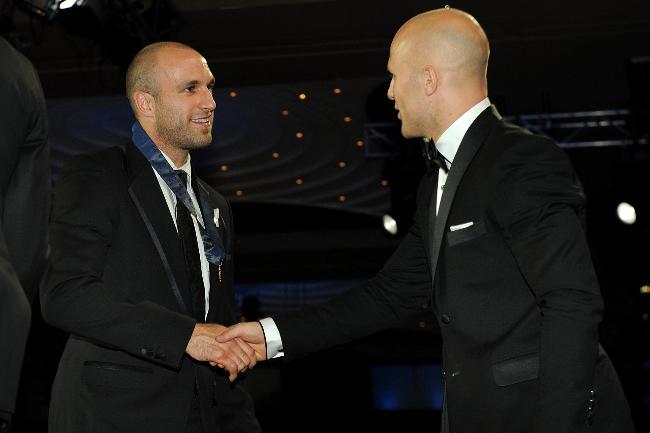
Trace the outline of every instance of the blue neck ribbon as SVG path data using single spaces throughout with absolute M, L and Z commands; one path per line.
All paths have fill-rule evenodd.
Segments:
M 225 256 L 223 244 L 215 223 L 210 217 L 214 211 L 209 208 L 207 197 L 199 186 L 195 192 L 199 200 L 201 212 L 197 211 L 194 206 L 187 190 L 180 178 L 174 171 L 159 149 L 144 130 L 137 120 L 132 127 L 132 139 L 134 144 L 170 188 L 177 198 L 198 221 L 206 255 L 209 262 L 215 265 L 222 264 Z

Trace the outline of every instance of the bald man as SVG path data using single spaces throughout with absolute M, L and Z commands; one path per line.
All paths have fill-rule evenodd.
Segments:
M 485 33 L 474 17 L 455 9 L 440 9 L 418 15 L 401 26 L 391 45 L 388 69 L 392 76 L 388 96 L 395 104 L 404 137 L 425 137 L 425 154 L 432 167 L 419 184 L 415 222 L 392 257 L 372 280 L 322 305 L 256 323 L 238 324 L 217 339 L 241 337 L 253 345 L 260 360 L 283 355 L 292 357 L 348 341 L 396 324 L 406 318 L 429 310 L 438 320 L 443 342 L 445 397 L 441 431 L 455 433 L 519 433 L 634 432 L 625 398 L 613 367 L 598 342 L 598 326 L 602 313 L 602 301 L 582 225 L 585 200 L 580 184 L 565 154 L 553 142 L 503 121 L 487 97 L 486 73 L 490 49 Z
M 215 103 L 211 93 L 215 81 L 205 59 L 189 46 L 167 42 L 150 45 L 135 56 L 127 72 L 126 91 L 137 121 L 132 126 L 132 143 L 71 158 L 58 177 L 51 231 L 52 258 L 41 300 L 45 321 L 70 333 L 53 386 L 49 425 L 50 433 L 66 432 L 169 433 L 260 432 L 250 397 L 236 375 L 256 363 L 254 351 L 241 341 L 216 342 L 215 337 L 236 320 L 231 252 L 233 236 L 231 210 L 224 198 L 197 177 L 189 151 L 210 145 Z

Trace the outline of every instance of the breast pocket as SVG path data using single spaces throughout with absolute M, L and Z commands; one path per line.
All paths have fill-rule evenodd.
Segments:
M 476 221 L 472 225 L 452 231 L 448 228 L 447 237 L 447 242 L 449 247 L 450 247 L 469 241 L 478 237 L 486 233 L 487 232 L 485 224 L 483 221 Z M 450 227 L 454 227 L 453 225 Z
M 85 361 L 82 373 L 82 381 L 88 385 L 106 387 L 120 389 L 144 389 L 150 386 L 153 379 L 153 369 L 148 367 L 135 366 L 124 364 L 95 361 Z

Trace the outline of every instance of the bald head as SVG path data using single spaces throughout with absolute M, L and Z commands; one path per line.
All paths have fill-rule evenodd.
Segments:
M 126 93 L 135 114 L 137 115 L 137 111 L 134 103 L 133 97 L 136 91 L 140 91 L 148 93 L 155 96 L 159 91 L 159 78 L 158 69 L 161 59 L 166 51 L 173 50 L 186 50 L 195 52 L 194 49 L 184 44 L 176 42 L 156 42 L 145 47 L 136 54 L 129 65 L 126 75 Z
M 487 97 L 487 66 L 489 55 L 489 44 L 484 31 L 472 16 L 459 10 L 446 8 L 430 11 L 413 17 L 400 28 L 393 40 L 387 67 L 392 77 L 387 96 L 394 101 L 401 124 L 402 134 L 406 137 L 429 137 L 435 140 L 457 119 L 469 109 Z
M 485 82 L 490 49 L 488 41 L 484 31 L 474 17 L 460 10 L 447 8 L 433 10 L 416 16 L 405 23 L 396 34 L 391 49 L 405 49 L 405 55 L 414 66 L 419 67 L 423 65 L 430 64 L 445 74 L 446 78 L 454 80 L 459 84 L 465 85 L 469 82 Z

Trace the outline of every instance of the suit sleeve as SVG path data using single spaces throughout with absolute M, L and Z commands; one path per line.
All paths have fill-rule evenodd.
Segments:
M 0 36 L 0 56 L 4 60 L 0 67 L 0 170 L 0 343 L 0 411 L 13 412 L 24 352 L 30 325 L 31 313 L 31 302 L 45 265 L 47 242 L 46 232 L 49 207 L 49 154 L 47 148 L 47 120 L 43 95 L 37 74 L 28 60 L 18 53 Z
M 521 273 L 535 297 L 541 314 L 540 362 L 539 371 L 540 391 L 535 432 L 571 433 L 582 431 L 586 428 L 587 407 L 590 396 L 598 347 L 598 325 L 601 319 L 603 304 L 580 217 L 585 205 L 585 199 L 580 185 L 565 154 L 550 141 L 537 137 L 530 137 L 503 155 L 500 170 L 502 176 L 492 210 L 502 228 L 504 236 Z
M 395 325 L 407 318 L 415 316 L 431 308 L 432 288 L 429 264 L 420 227 L 417 222 L 411 228 L 396 250 L 376 276 L 363 285 L 354 288 L 324 303 L 273 318 L 281 335 L 285 357 L 291 358 L 347 342 Z
M 103 276 L 114 233 L 119 223 L 119 204 L 115 195 L 119 188 L 111 179 L 116 175 L 94 165 L 88 158 L 78 158 L 62 171 L 58 181 L 51 231 L 52 257 L 45 285 L 41 294 L 41 304 L 44 319 L 52 325 L 105 346 L 121 349 L 130 354 L 151 361 L 154 353 L 154 361 L 173 367 L 179 367 L 195 323 L 193 319 L 165 308 L 151 301 L 133 302 L 118 296 L 119 290 L 104 282 Z

